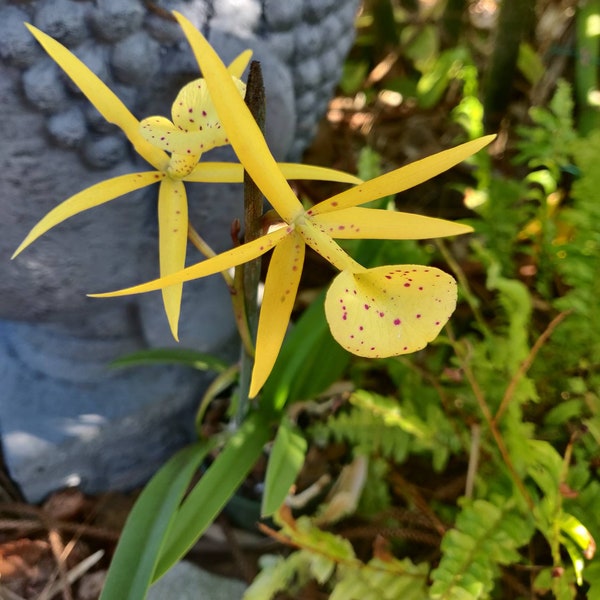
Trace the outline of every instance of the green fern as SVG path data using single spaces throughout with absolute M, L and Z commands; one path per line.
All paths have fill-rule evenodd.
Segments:
M 434 466 L 440 469 L 444 466 L 450 454 L 460 446 L 454 432 L 439 405 L 423 403 L 421 397 L 416 401 L 424 405 L 418 408 L 408 398 L 400 405 L 397 400 L 359 389 L 350 398 L 351 409 L 314 426 L 312 430 L 312 435 L 318 443 L 324 443 L 331 438 L 339 442 L 349 443 L 356 453 L 362 453 L 369 456 L 382 457 L 397 463 L 403 463 L 410 453 L 434 452 Z M 424 418 L 418 413 L 425 411 Z
M 302 517 L 296 521 L 288 517 L 282 520 L 282 528 L 278 535 L 288 539 L 289 543 L 301 548 L 285 558 L 268 556 L 261 560 L 263 569 L 244 594 L 244 600 L 269 600 L 282 590 L 293 594 L 312 579 L 331 592 L 330 600 L 423 600 L 428 599 L 426 585 L 429 566 L 425 563 L 416 566 L 409 559 L 399 560 L 383 551 L 365 564 L 356 558 L 353 548 L 347 540 L 333 533 L 323 531 L 314 525 L 308 517 Z
M 330 595 L 330 600 L 425 600 L 429 598 L 426 585 L 427 574 L 430 567 L 425 563 L 416 566 L 409 559 L 399 560 L 389 556 L 384 559 L 376 557 L 360 568 L 349 568 L 342 565 L 338 568 L 336 576 L 338 580 L 335 584 Z
M 514 503 L 496 499 L 495 504 L 485 500 L 476 500 L 465 505 L 458 517 L 454 528 L 444 536 L 441 547 L 443 554 L 439 565 L 431 574 L 433 584 L 430 590 L 430 598 L 438 600 L 472 600 L 488 597 L 500 572 L 500 566 L 520 562 L 519 548 L 528 542 L 534 531 L 532 522 L 516 512 Z

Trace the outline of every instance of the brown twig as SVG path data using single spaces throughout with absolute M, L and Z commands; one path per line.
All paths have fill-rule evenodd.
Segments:
M 449 334 L 451 341 L 455 349 L 457 356 L 460 360 L 463 371 L 470 385 L 481 412 L 490 430 L 503 459 L 504 463 L 510 472 L 513 479 L 530 509 L 534 510 L 534 503 L 521 478 L 515 468 L 503 438 L 497 426 L 494 422 L 493 416 L 487 404 L 484 392 L 479 385 L 479 383 L 473 372 L 469 363 L 465 358 L 459 344 L 450 330 Z
M 548 340 L 556 328 L 572 311 L 568 310 L 560 313 L 552 320 L 533 345 L 528 355 L 522 363 L 517 371 L 511 379 L 504 394 L 499 407 L 495 415 L 492 420 L 492 424 L 496 425 L 512 399 L 517 385 L 531 367 L 539 351 Z

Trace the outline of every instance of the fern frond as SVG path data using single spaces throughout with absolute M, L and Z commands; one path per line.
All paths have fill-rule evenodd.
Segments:
M 337 577 L 338 581 L 335 585 L 330 596 L 330 600 L 427 600 L 428 596 L 426 583 L 428 567 L 426 563 L 416 565 L 407 559 L 399 560 L 392 557 L 385 560 L 376 557 L 358 569 L 349 569 L 343 566 L 338 567 Z
M 495 505 L 485 500 L 476 500 L 465 505 L 456 521 L 455 529 L 448 531 L 442 541 L 441 547 L 443 555 L 439 565 L 432 573 L 433 584 L 430 591 L 430 598 L 438 600 L 474 600 L 488 597 L 499 574 L 499 566 L 518 562 L 520 558 L 518 549 L 528 542 L 534 531 L 532 522 L 514 510 L 514 503 L 503 503 L 499 500 Z

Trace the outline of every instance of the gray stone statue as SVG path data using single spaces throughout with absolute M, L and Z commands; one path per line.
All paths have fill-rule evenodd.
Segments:
M 130 488 L 144 482 L 173 452 L 193 438 L 193 415 L 209 376 L 180 366 L 139 367 L 118 370 L 108 367 L 108 362 L 139 349 L 174 345 L 158 293 L 111 300 L 89 299 L 85 293 L 114 290 L 158 276 L 156 188 L 150 187 L 75 216 L 44 235 L 12 262 L 10 256 L 33 225 L 56 204 L 100 180 L 145 168 L 120 131 L 108 124 L 37 44 L 22 23 L 29 21 L 70 48 L 115 91 L 139 119 L 156 114 L 169 115 L 171 104 L 181 85 L 198 76 L 198 69 L 183 34 L 169 15 L 174 8 L 184 14 L 204 33 L 226 62 L 250 46 L 262 64 L 267 94 L 267 137 L 277 159 L 298 160 L 325 110 L 352 39 L 358 0 L 38 0 L 0 1 L 0 163 L 0 427 L 5 466 L 28 500 L 38 501 L 54 489 L 74 484 L 89 492 Z M 187 284 L 184 289 L 179 345 L 223 356 L 237 356 L 228 290 L 218 275 Z M 240 187 L 221 184 L 189 185 L 190 220 L 216 251 L 228 248 L 230 223 L 241 212 Z M 210 160 L 235 160 L 229 147 L 210 151 Z M 190 249 L 191 262 L 202 258 Z

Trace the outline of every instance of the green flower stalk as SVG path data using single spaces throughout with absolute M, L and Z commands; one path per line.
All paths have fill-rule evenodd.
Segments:
M 454 311 L 457 297 L 456 283 L 452 277 L 436 268 L 417 265 L 397 265 L 366 269 L 356 262 L 337 244 L 336 239 L 426 239 L 468 233 L 473 229 L 465 225 L 408 213 L 362 208 L 361 204 L 413 187 L 449 169 L 489 144 L 495 136 L 483 137 L 423 159 L 337 194 L 307 210 L 302 205 L 287 182 L 285 173 L 274 159 L 260 130 L 243 101 L 226 67 L 201 33 L 182 14 L 174 13 L 190 44 L 201 69 L 220 121 L 239 160 L 283 221 L 258 239 L 172 274 L 138 286 L 93 296 L 109 297 L 148 292 L 214 274 L 247 262 L 273 250 L 265 285 L 258 327 L 255 359 L 249 397 L 256 397 L 271 372 L 285 335 L 299 283 L 307 244 L 341 271 L 329 289 L 325 303 L 326 315 L 333 337 L 350 352 L 368 357 L 382 357 L 415 352 L 434 339 Z

